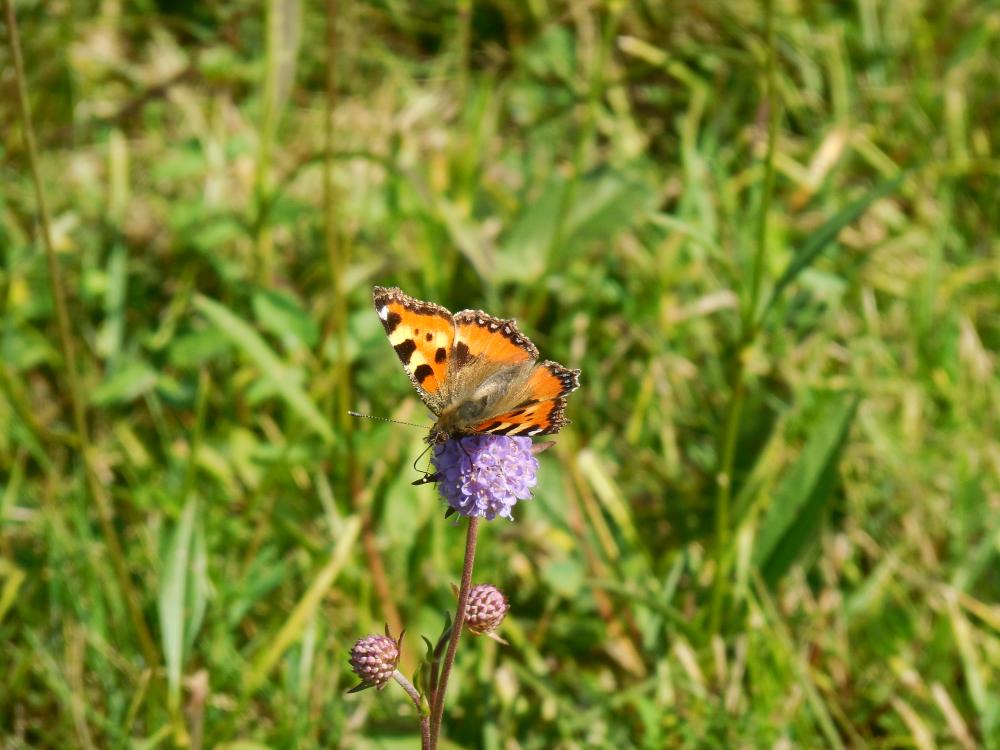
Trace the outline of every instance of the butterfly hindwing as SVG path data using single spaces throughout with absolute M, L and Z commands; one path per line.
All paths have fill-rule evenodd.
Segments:
M 564 397 L 578 388 L 580 371 L 568 369 L 553 361 L 545 361 L 535 366 L 528 379 L 527 386 L 531 398 L 539 401 Z
M 555 433 L 568 422 L 564 415 L 566 401 L 563 397 L 557 399 L 532 403 L 506 413 L 495 416 L 474 428 L 475 432 L 516 436 L 531 436 Z
M 471 428 L 476 432 L 512 435 L 541 435 L 555 433 L 568 422 L 564 415 L 567 395 L 579 387 L 579 370 L 570 370 L 555 362 L 546 361 L 536 365 L 529 373 L 522 388 L 518 389 L 518 402 L 514 408 L 493 416 Z
M 455 327 L 451 313 L 442 306 L 414 299 L 405 294 L 398 288 L 374 287 L 373 299 L 376 310 L 385 331 L 403 366 L 425 404 L 436 414 L 441 411 L 455 332 Z

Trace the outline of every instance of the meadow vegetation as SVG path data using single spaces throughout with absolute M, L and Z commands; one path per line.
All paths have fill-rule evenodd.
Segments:
M 443 747 L 494 750 L 596 748 L 1000 748 L 1000 10 L 980 0 L 720 1 L 362 0 L 240 2 L 4 0 L 0 88 L 0 748 L 414 748 L 420 745 L 408 697 L 395 687 L 353 695 L 347 652 L 360 635 L 405 628 L 401 669 L 411 675 L 453 604 L 465 539 L 431 486 L 412 487 L 425 430 L 348 418 L 348 409 L 430 425 L 371 308 L 372 285 L 397 285 L 419 298 L 514 318 L 547 357 L 583 371 L 556 446 L 542 455 L 536 496 L 480 530 L 475 580 L 496 583 L 511 600 L 500 643 L 464 639 L 450 686 Z M 16 10 L 23 65 L 15 65 L 11 13 Z M 32 150 L 18 91 L 30 107 Z

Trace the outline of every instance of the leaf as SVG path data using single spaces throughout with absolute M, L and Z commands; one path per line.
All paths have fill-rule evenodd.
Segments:
M 171 340 L 167 352 L 167 356 L 171 365 L 180 369 L 189 369 L 196 370 L 207 363 L 220 358 L 231 351 L 232 344 L 213 329 L 207 329 L 178 335 Z
M 540 197 L 527 206 L 504 240 L 497 258 L 497 274 L 501 280 L 536 281 L 557 258 L 549 258 L 550 251 L 557 255 L 584 242 L 607 239 L 634 225 L 641 216 L 655 207 L 656 192 L 647 182 L 618 171 L 602 168 L 582 177 L 576 187 L 572 205 L 568 206 L 560 248 L 551 248 L 568 185 L 566 179 L 560 176 L 551 180 Z
M 426 524 L 428 517 L 439 509 L 438 504 L 415 503 L 410 474 L 401 472 L 388 486 L 384 496 L 384 504 L 379 514 L 379 526 L 381 532 L 385 537 L 394 558 L 404 560 L 409 557 L 414 546 L 419 540 L 421 528 Z
M 172 712 L 179 711 L 181 698 L 181 680 L 183 663 L 188 574 L 197 505 L 197 500 L 193 497 L 186 502 L 181 518 L 168 547 L 158 601 L 162 645 L 166 666 L 168 686 L 168 703 Z
M 121 352 L 124 333 L 124 326 L 127 280 L 127 247 L 119 243 L 112 249 L 108 264 L 104 303 L 105 319 L 96 340 L 95 347 L 100 355 L 107 360 L 114 362 Z
M 187 600 L 190 612 L 184 634 L 185 648 L 188 652 L 193 648 L 195 640 L 199 633 L 204 619 L 210 594 L 210 583 L 208 575 L 208 556 L 204 531 L 202 523 L 196 523 L 194 529 L 191 545 L 191 556 L 189 566 L 189 579 Z M 202 454 L 204 446 L 197 453 Z
M 283 111 L 289 97 L 294 80 L 301 37 L 301 10 L 299 0 L 271 0 L 268 4 L 267 24 L 268 46 L 266 59 L 267 65 L 267 93 L 272 97 L 268 103 L 276 118 Z
M 444 648 L 450 638 L 452 627 L 451 613 L 445 610 L 444 615 L 444 624 L 433 653 L 435 659 L 440 658 L 440 655 L 444 653 Z
M 482 227 L 474 221 L 463 215 L 462 211 L 452 202 L 443 197 L 431 195 L 431 204 L 439 219 L 447 231 L 452 242 L 474 268 L 478 274 L 484 277 L 490 275 L 492 264 L 489 242 L 483 235 Z
M 782 292 L 800 273 L 811 265 L 822 253 L 827 246 L 836 239 L 842 229 L 855 221 L 877 200 L 893 192 L 903 180 L 906 172 L 902 172 L 893 178 L 885 181 L 869 193 L 842 209 L 817 230 L 793 256 L 789 264 L 776 283 L 761 313 L 761 319 L 765 316 Z
M 777 489 L 770 505 L 760 524 L 754 547 L 753 561 L 770 587 L 775 585 L 801 554 L 817 532 L 826 503 L 835 487 L 837 463 L 858 402 L 857 395 L 843 393 L 834 397 L 818 419 L 800 455 L 784 481 Z
M 157 373 L 150 365 L 143 361 L 133 359 L 128 361 L 96 387 L 90 396 L 91 403 L 96 406 L 128 403 L 151 391 L 157 384 Z
M 52 365 L 60 361 L 60 355 L 52 345 L 51 340 L 35 329 L 28 327 L 21 327 L 15 335 L 6 335 L 0 336 L 0 362 L 10 368 L 11 373 L 22 371 L 44 364 Z
M 263 374 L 275 384 L 281 386 L 277 393 L 280 398 L 319 435 L 328 443 L 334 442 L 334 435 L 328 423 L 305 391 L 297 385 L 288 368 L 255 330 L 223 305 L 199 294 L 194 297 L 194 305 L 227 338 L 262 370 Z
M 585 573 L 579 558 L 567 556 L 562 558 L 550 560 L 543 564 L 539 572 L 539 577 L 551 591 L 555 592 L 559 597 L 572 600 L 579 595 L 584 584 Z
M 540 33 L 530 44 L 526 44 L 522 52 L 526 69 L 535 77 L 543 79 L 554 77 L 566 82 L 573 81 L 578 72 L 576 68 L 576 48 L 574 37 L 563 25 L 552 25 Z
M 586 176 L 579 187 L 569 214 L 566 227 L 567 238 L 577 242 L 606 239 L 633 226 L 656 206 L 657 193 L 650 184 L 633 173 L 601 169 Z
M 287 563 L 276 558 L 272 548 L 265 548 L 253 558 L 248 571 L 240 580 L 236 581 L 231 594 L 231 601 L 225 614 L 225 624 L 232 629 L 236 629 L 252 607 L 265 599 L 288 576 Z
M 433 659 L 434 646 L 426 636 L 422 635 L 420 637 L 425 645 L 425 659 L 429 661 Z
M 0 580 L 3 584 L 0 588 L 0 623 L 2 623 L 7 613 L 16 601 L 21 587 L 27 577 L 25 571 L 0 558 Z M 0 510 L 2 510 L 2 503 L 0 503 Z
M 319 330 L 316 323 L 292 296 L 278 292 L 269 290 L 258 290 L 253 297 L 252 304 L 256 318 L 264 328 L 282 340 L 287 348 L 300 347 L 312 348 L 319 339 Z

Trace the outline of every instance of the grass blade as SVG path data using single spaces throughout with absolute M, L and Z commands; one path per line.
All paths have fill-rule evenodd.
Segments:
M 158 600 L 162 645 L 166 665 L 168 689 L 168 705 L 172 715 L 178 716 L 181 699 L 181 683 L 185 635 L 185 619 L 189 561 L 191 557 L 197 504 L 197 499 L 191 496 L 186 503 L 179 523 L 168 548 L 162 583 Z
M 834 241 L 842 229 L 855 221 L 877 200 L 893 192 L 903 180 L 906 173 L 902 172 L 896 176 L 883 182 L 870 192 L 844 208 L 832 217 L 810 237 L 794 255 L 789 264 L 776 283 L 758 319 L 763 319 L 786 287 L 792 283 L 798 275 L 812 264 L 822 253 L 830 243 Z
M 265 375 L 278 387 L 277 392 L 292 410 L 328 444 L 334 442 L 333 432 L 317 407 L 305 391 L 300 388 L 289 374 L 289 369 L 259 334 L 249 325 L 222 304 L 197 294 L 193 301 L 197 309 L 231 342 L 259 367 Z
M 761 523 L 756 542 L 753 559 L 768 585 L 773 586 L 796 560 L 817 531 L 824 507 L 832 491 L 836 478 L 836 465 L 858 402 L 857 395 L 844 393 L 833 398 L 818 421 L 801 454 L 785 480 L 779 487 Z
M 254 661 L 244 683 L 247 691 L 252 692 L 258 688 L 284 652 L 302 633 L 315 612 L 320 602 L 334 582 L 353 548 L 360 529 L 360 523 L 356 516 L 345 523 L 342 533 L 326 565 L 317 575 L 278 633 Z

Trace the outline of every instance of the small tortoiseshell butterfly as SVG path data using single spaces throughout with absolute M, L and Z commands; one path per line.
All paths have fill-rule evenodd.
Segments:
M 454 315 L 442 306 L 410 297 L 397 288 L 373 287 L 373 299 L 375 308 L 389 339 L 420 397 L 437 418 L 427 438 L 428 443 L 438 443 L 463 435 L 483 433 L 528 436 L 552 434 L 569 422 L 564 416 L 566 396 L 579 386 L 579 370 L 571 370 L 551 361 L 537 362 L 539 352 L 533 343 L 518 330 L 515 321 L 496 318 L 478 310 L 464 310 Z

